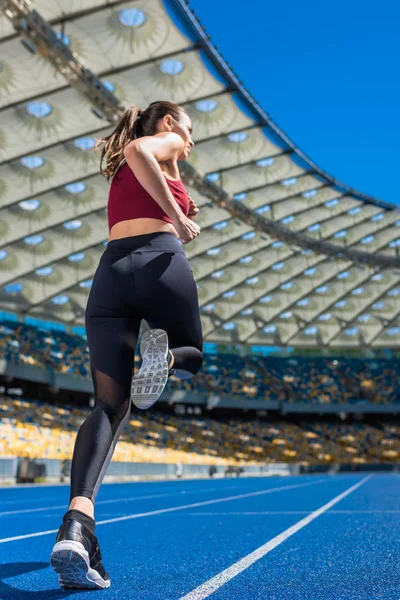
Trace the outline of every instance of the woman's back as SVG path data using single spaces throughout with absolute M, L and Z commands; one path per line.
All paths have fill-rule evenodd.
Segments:
M 128 224 L 123 222 L 141 219 L 136 223 L 129 223 L 129 236 L 138 233 L 146 233 L 150 231 L 168 231 L 175 232 L 174 226 L 166 228 L 165 224 L 172 224 L 172 220 L 167 215 L 160 206 L 144 188 L 140 183 L 128 164 L 124 162 L 117 170 L 112 180 L 109 193 L 108 206 L 108 218 L 109 232 L 114 227 L 113 233 L 122 229 L 126 230 Z M 185 216 L 189 213 L 189 197 L 182 181 L 165 178 L 168 186 Z M 148 220 L 155 220 L 155 223 L 149 223 Z M 146 226 L 151 228 L 146 231 Z M 111 235 L 109 239 L 115 239 Z M 117 230 L 116 225 L 120 225 Z M 145 224 L 142 219 L 146 220 Z

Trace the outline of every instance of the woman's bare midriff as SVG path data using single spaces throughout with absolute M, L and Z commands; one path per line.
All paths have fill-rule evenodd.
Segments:
M 109 241 L 137 235 L 141 235 L 158 232 L 168 232 L 172 233 L 176 236 L 179 237 L 175 227 L 170 223 L 161 220 L 150 218 L 137 218 L 135 219 L 127 220 L 116 223 L 111 229 L 108 240 Z

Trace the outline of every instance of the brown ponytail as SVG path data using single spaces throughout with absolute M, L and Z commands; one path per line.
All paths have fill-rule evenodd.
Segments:
M 140 137 L 154 135 L 157 131 L 157 125 L 160 119 L 168 114 L 178 121 L 181 113 L 185 110 L 175 104 L 165 101 L 153 102 L 145 111 L 133 105 L 126 110 L 121 117 L 114 131 L 108 136 L 100 140 L 96 143 L 95 150 L 101 148 L 100 172 L 109 179 L 113 176 L 124 157 L 124 149 L 131 141 Z M 103 162 L 104 158 L 107 161 L 103 169 Z

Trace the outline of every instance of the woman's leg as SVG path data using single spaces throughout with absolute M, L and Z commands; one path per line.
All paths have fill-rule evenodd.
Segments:
M 162 329 L 166 331 L 173 358 L 173 372 L 178 377 L 184 379 L 193 377 L 200 370 L 203 360 L 202 349 L 203 341 L 197 290 L 196 284 L 188 260 L 184 254 L 177 253 L 173 254 L 165 253 L 150 260 L 135 274 L 141 315 L 147 322 L 151 329 Z
M 95 532 L 94 505 L 99 488 L 112 457 L 117 441 L 130 415 L 130 386 L 133 372 L 135 352 L 141 319 L 136 307 L 134 291 L 131 254 L 124 244 L 113 245 L 104 252 L 95 274 L 87 305 L 85 318 L 95 397 L 95 407 L 78 432 L 74 450 L 71 473 L 70 508 L 63 518 L 51 556 L 51 564 L 59 576 L 59 582 L 65 588 L 104 588 L 110 586 L 110 579 L 102 564 L 102 557 Z
M 71 468 L 71 501 L 70 508 L 79 510 L 93 516 L 93 507 L 99 488 L 112 457 L 118 439 L 130 416 L 130 386 L 134 361 L 134 356 L 139 329 L 140 321 L 113 317 L 95 317 L 88 315 L 86 325 L 91 361 L 91 367 L 94 387 L 95 405 L 93 411 L 81 426 L 76 439 Z

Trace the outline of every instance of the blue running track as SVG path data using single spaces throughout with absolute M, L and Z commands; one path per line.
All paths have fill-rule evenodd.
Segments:
M 0 600 L 41 600 L 101 598 L 105 600 L 201 600 L 206 597 L 215 600 L 400 600 L 400 478 L 396 475 L 356 475 L 255 478 L 112 484 L 102 486 L 96 508 L 97 532 L 106 568 L 111 576 L 111 587 L 105 590 L 85 591 L 65 591 L 58 587 L 57 577 L 49 565 L 49 557 L 62 516 L 67 509 L 69 488 L 65 486 L 0 488 Z

